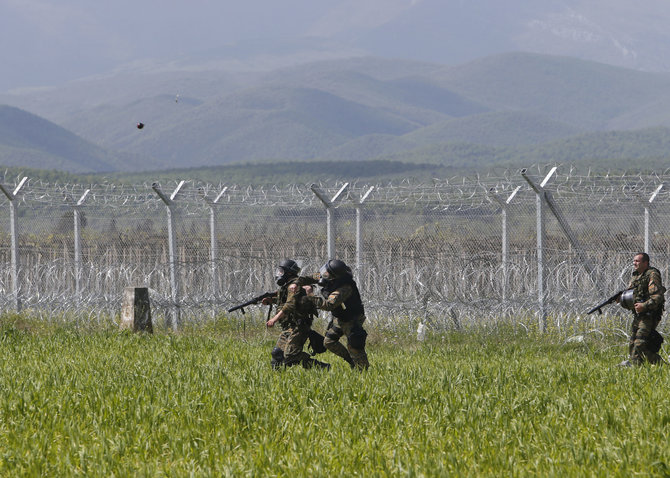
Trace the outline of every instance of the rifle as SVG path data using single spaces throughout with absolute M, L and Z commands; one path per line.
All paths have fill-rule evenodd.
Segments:
M 615 302 L 619 300 L 624 292 L 628 292 L 624 290 L 620 290 L 622 291 L 619 291 L 609 298 L 591 309 L 587 313 L 587 315 L 592 313 L 596 311 L 600 314 L 602 314 L 602 312 L 601 308 L 605 306 Z M 632 294 L 631 297 L 632 299 Z
M 250 305 L 254 305 L 260 303 L 263 299 L 268 298 L 275 297 L 277 292 L 265 292 L 265 293 L 253 298 L 248 301 L 228 309 L 228 312 L 232 312 L 240 309 L 242 313 L 245 314 L 244 308 Z M 270 306 L 270 311 L 272 308 Z

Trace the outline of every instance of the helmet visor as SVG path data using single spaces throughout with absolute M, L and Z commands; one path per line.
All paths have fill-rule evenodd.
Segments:
M 319 271 L 320 277 L 325 280 L 331 280 L 333 275 L 329 272 L 327 264 L 324 264 Z

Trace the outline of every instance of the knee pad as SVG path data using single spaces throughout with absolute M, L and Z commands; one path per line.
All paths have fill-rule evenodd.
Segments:
M 328 329 L 327 330 L 325 334 L 325 338 L 331 341 L 335 342 L 339 341 L 340 337 L 344 334 L 341 328 L 337 327 L 333 327 Z
M 340 349 L 344 347 L 339 341 L 330 341 L 326 339 L 324 342 L 324 346 L 327 350 L 336 354 Z
M 357 327 L 352 328 L 351 332 L 348 337 L 348 345 L 352 348 L 362 350 L 365 346 L 367 336 L 367 332 L 360 326 L 355 326 Z
M 309 346 L 312 351 L 312 355 L 326 352 L 326 348 L 324 344 L 324 340 L 325 340 L 324 336 L 313 330 L 309 330 Z

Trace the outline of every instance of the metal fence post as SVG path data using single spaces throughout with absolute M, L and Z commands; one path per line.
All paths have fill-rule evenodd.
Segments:
M 496 201 L 501 207 L 502 235 L 502 250 L 501 252 L 503 280 L 502 287 L 502 301 L 506 302 L 506 293 L 508 282 L 508 253 L 509 243 L 507 225 L 507 207 L 522 186 L 517 186 L 507 199 L 503 200 L 497 193 L 496 195 L 494 188 L 490 188 L 488 191 L 488 195 Z
M 546 241 L 546 236 L 544 214 L 544 187 L 555 172 L 558 167 L 553 167 L 538 187 L 526 174 L 526 168 L 521 170 L 522 177 L 526 180 L 536 193 L 536 211 L 537 257 L 537 262 L 538 276 L 537 280 L 538 292 L 538 300 L 540 312 L 539 322 L 540 332 L 545 333 L 547 324 L 546 295 L 546 274 L 544 256 L 544 245 Z
M 551 192 L 543 189 L 558 167 L 553 167 L 539 186 L 526 175 L 526 169 L 521 170 L 522 175 L 536 193 L 537 212 L 537 234 L 538 248 L 537 252 L 538 260 L 538 293 L 540 302 L 541 318 L 541 331 L 545 331 L 546 323 L 545 293 L 546 287 L 545 264 L 543 256 L 543 245 L 545 241 L 544 210 L 544 204 L 545 202 L 557 220 L 561 228 L 580 258 L 582 265 L 587 271 L 592 281 L 596 282 L 594 276 L 594 270 L 584 252 L 579 240 L 572 230 L 553 198 Z
M 313 192 L 324 205 L 326 207 L 327 231 L 327 248 L 328 260 L 336 258 L 335 237 L 335 222 L 333 208 L 335 202 L 349 185 L 349 183 L 345 183 L 333 197 L 332 199 L 328 200 L 320 189 L 313 183 L 310 188 Z
M 152 187 L 157 194 L 166 205 L 167 209 L 168 235 L 169 257 L 170 282 L 172 299 L 174 308 L 172 318 L 167 324 L 173 331 L 177 331 L 180 323 L 180 304 L 179 281 L 177 270 L 176 249 L 176 236 L 173 222 L 174 210 L 175 205 L 174 200 L 186 181 L 181 181 L 173 192 L 169 198 L 162 192 L 158 183 L 153 183 Z
M 19 273 L 20 259 L 18 249 L 18 232 L 17 215 L 15 202 L 16 196 L 28 178 L 24 176 L 12 193 L 1 183 L 0 188 L 9 201 L 10 209 L 10 226 L 11 248 L 11 267 L 12 289 L 12 298 L 15 310 L 19 313 L 22 309 L 21 286 Z
M 364 202 L 373 190 L 375 186 L 372 186 L 360 197 L 358 201 L 355 201 L 356 217 L 356 270 L 355 279 L 358 284 L 359 290 L 362 286 L 361 281 L 365 274 L 364 265 L 362 258 L 363 241 L 362 240 L 362 228 L 361 224 L 362 208 Z
M 226 191 L 228 187 L 224 187 L 220 193 L 212 200 L 208 198 L 203 188 L 199 189 L 202 199 L 208 204 L 210 213 L 210 251 L 211 273 L 212 278 L 211 282 L 212 286 L 212 294 L 214 299 L 218 298 L 219 289 L 217 269 L 218 251 L 218 243 L 216 239 L 217 223 L 217 219 L 215 211 L 215 206 Z
M 658 194 L 664 186 L 664 183 L 661 183 L 652 194 L 644 206 L 645 212 L 645 229 L 644 250 L 647 254 L 651 255 L 651 245 L 650 222 L 651 211 L 652 204 Z
M 76 203 L 72 203 L 72 199 L 68 196 L 65 197 L 66 201 L 70 204 L 73 210 L 74 234 L 74 264 L 75 286 L 75 295 L 77 300 L 81 300 L 81 261 L 80 229 L 81 223 L 80 212 L 80 208 L 91 189 L 87 189 Z

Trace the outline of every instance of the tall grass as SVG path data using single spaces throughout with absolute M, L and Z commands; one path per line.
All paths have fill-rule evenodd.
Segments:
M 0 476 L 445 476 L 660 476 L 670 474 L 669 407 L 667 400 L 670 380 L 667 367 L 616 368 L 624 349 L 624 344 L 591 342 L 567 345 L 538 337 L 457 333 L 432 337 L 424 344 L 377 335 L 368 346 L 372 367 L 365 373 L 352 372 L 340 359 L 328 353 L 318 357 L 333 364 L 331 371 L 292 369 L 274 372 L 268 364 L 273 336 L 242 337 L 223 326 L 212 325 L 175 334 L 139 335 L 108 330 L 94 331 L 65 326 L 42 325 L 15 317 L 4 318 L 0 330 Z

